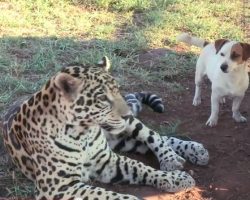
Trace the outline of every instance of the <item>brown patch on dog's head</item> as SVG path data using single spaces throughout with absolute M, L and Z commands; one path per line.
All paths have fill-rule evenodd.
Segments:
M 250 57 L 250 44 L 244 43 L 240 43 L 241 47 L 242 45 L 243 52 L 242 59 L 243 61 L 247 61 Z
M 203 47 L 208 46 L 206 45 L 211 44 L 207 41 L 204 41 Z
M 219 52 L 223 45 L 229 41 L 230 40 L 223 39 L 219 39 L 215 41 L 215 44 L 216 54 Z
M 237 43 L 233 45 L 231 49 L 230 59 L 231 57 L 231 59 L 239 64 L 242 64 L 244 62 L 243 57 L 243 49 L 240 43 Z

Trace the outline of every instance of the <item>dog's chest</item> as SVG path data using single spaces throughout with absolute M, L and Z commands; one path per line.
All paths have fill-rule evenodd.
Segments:
M 244 95 L 244 94 L 247 89 L 249 84 L 249 80 L 248 76 L 246 77 L 240 77 L 236 79 L 232 78 L 221 79 L 219 86 L 224 94 L 224 95 L 233 96 L 240 96 Z

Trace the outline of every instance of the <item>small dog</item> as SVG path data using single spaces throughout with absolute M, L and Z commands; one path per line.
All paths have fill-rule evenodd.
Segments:
M 202 79 L 206 74 L 210 80 L 212 84 L 211 105 L 211 114 L 206 124 L 212 127 L 216 125 L 218 120 L 219 106 L 220 102 L 224 101 L 225 96 L 230 96 L 234 99 L 232 105 L 233 119 L 237 122 L 245 122 L 248 120 L 240 114 L 239 108 L 241 103 L 249 84 L 249 78 L 248 74 L 249 68 L 247 65 L 247 61 L 250 57 L 250 44 L 231 41 L 224 39 L 217 39 L 214 43 L 210 43 L 202 39 L 197 38 L 191 36 L 186 33 L 183 33 L 177 37 L 177 40 L 192 45 L 194 45 L 203 49 L 199 57 L 196 65 L 195 82 L 196 85 L 194 98 L 193 101 L 193 105 L 196 106 L 201 103 L 201 85 Z

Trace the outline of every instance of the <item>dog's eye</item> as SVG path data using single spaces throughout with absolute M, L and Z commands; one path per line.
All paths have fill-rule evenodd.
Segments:
M 220 54 L 223 58 L 225 55 L 224 53 L 220 53 Z

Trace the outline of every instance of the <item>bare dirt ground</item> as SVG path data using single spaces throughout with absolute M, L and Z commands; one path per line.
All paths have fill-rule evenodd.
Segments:
M 207 167 L 197 167 L 187 163 L 186 170 L 190 169 L 194 170 L 194 176 L 197 182 L 197 188 L 191 192 L 179 194 L 173 197 L 166 195 L 157 199 L 203 199 L 208 198 L 219 200 L 246 200 L 250 199 L 250 128 L 249 123 L 239 124 L 233 121 L 231 117 L 231 100 L 227 101 L 226 105 L 221 106 L 219 122 L 215 128 L 206 127 L 205 123 L 209 116 L 210 112 L 210 88 L 208 83 L 204 84 L 203 97 L 203 103 L 198 107 L 191 106 L 194 92 L 193 73 L 185 78 L 187 79 L 179 80 L 186 86 L 186 90 L 180 94 L 169 96 L 165 94 L 161 94 L 166 100 L 166 112 L 163 114 L 159 114 L 153 113 L 147 110 L 141 115 L 142 120 L 146 122 L 153 121 L 156 123 L 163 122 L 168 122 L 180 120 L 180 126 L 178 132 L 184 135 L 187 135 L 194 140 L 203 143 L 209 151 L 210 155 L 210 161 Z M 242 112 L 249 120 L 250 104 L 249 106 L 250 91 L 248 91 L 241 107 Z M 197 192 L 199 188 L 201 192 Z M 158 91 L 161 91 L 160 87 Z M 146 191 L 149 192 L 148 188 Z
M 166 112 L 163 114 L 158 114 L 146 109 L 141 115 L 142 122 L 150 122 L 154 124 L 165 122 L 166 123 L 178 120 L 181 122 L 178 132 L 191 138 L 196 141 L 203 143 L 210 153 L 210 161 L 208 166 L 202 167 L 192 165 L 187 163 L 184 170 L 193 170 L 197 185 L 193 190 L 187 192 L 183 192 L 173 195 L 162 193 L 152 188 L 146 187 L 122 186 L 111 186 L 107 188 L 133 194 L 143 197 L 148 200 L 199 200 L 207 199 L 220 200 L 250 200 L 250 127 L 249 122 L 243 124 L 239 124 L 233 121 L 231 117 L 231 101 L 227 100 L 226 105 L 221 106 L 219 122 L 217 126 L 212 128 L 204 126 L 209 116 L 210 112 L 210 83 L 204 83 L 203 98 L 202 104 L 198 107 L 192 106 L 192 99 L 194 92 L 193 74 L 189 74 L 186 79 L 180 80 L 186 86 L 186 90 L 180 94 L 170 95 L 159 92 L 164 90 L 159 87 L 157 90 L 159 95 L 165 99 Z M 242 112 L 249 120 L 250 104 L 249 106 L 250 92 L 248 91 L 241 107 Z M 144 157 L 139 155 L 132 157 L 143 161 L 152 166 L 157 167 L 157 162 L 151 154 Z
M 169 93 L 161 84 L 157 84 L 153 87 L 144 86 L 147 90 L 154 91 L 165 100 L 165 106 L 166 110 L 164 114 L 153 113 L 148 109 L 144 109 L 140 116 L 140 118 L 143 122 L 153 124 L 154 127 L 160 124 L 172 122 L 179 120 L 180 124 L 178 129 L 178 133 L 189 137 L 193 140 L 203 143 L 205 147 L 209 150 L 210 156 L 210 161 L 208 165 L 204 167 L 196 166 L 187 163 L 185 167 L 187 171 L 192 169 L 194 172 L 194 177 L 196 181 L 197 187 L 190 191 L 178 193 L 173 195 L 162 193 L 152 188 L 146 187 L 123 186 L 109 187 L 111 189 L 123 192 L 134 194 L 138 196 L 143 197 L 148 200 L 206 200 L 210 199 L 217 200 L 246 200 L 250 199 L 250 127 L 249 120 L 250 106 L 249 102 L 250 96 L 249 88 L 241 106 L 241 111 L 244 116 L 248 118 L 248 123 L 237 123 L 233 121 L 231 110 L 231 100 L 227 99 L 225 104 L 220 106 L 220 113 L 218 125 L 212 128 L 206 126 L 205 124 L 210 114 L 210 94 L 211 92 L 209 80 L 204 80 L 202 95 L 202 104 L 197 107 L 192 106 L 192 101 L 194 93 L 194 71 L 182 77 L 175 77 L 175 79 L 183 85 L 185 90 L 179 93 Z M 132 157 L 142 161 L 154 167 L 158 167 L 156 159 L 151 154 L 144 156 L 137 155 Z M 151 62 L 158 56 L 162 56 L 163 50 L 155 50 L 150 57 Z M 142 62 L 147 60 L 148 56 L 142 55 Z
M 249 122 L 240 124 L 233 121 L 231 117 L 231 100 L 227 100 L 226 104 L 221 106 L 220 111 L 220 115 L 218 124 L 215 128 L 206 127 L 205 123 L 209 116 L 210 112 L 210 83 L 206 80 L 203 86 L 203 100 L 201 105 L 197 107 L 192 106 L 192 100 L 194 92 L 194 73 L 192 72 L 177 80 L 184 86 L 185 90 L 179 93 L 170 93 L 163 87 L 159 84 L 149 88 L 146 86 L 144 87 L 156 93 L 164 99 L 166 109 L 165 113 L 161 114 L 154 113 L 150 110 L 145 108 L 140 117 L 143 122 L 155 125 L 172 122 L 179 120 L 180 124 L 178 129 L 178 133 L 185 135 L 196 141 L 203 143 L 205 147 L 209 150 L 210 156 L 210 161 L 208 165 L 204 167 L 195 166 L 187 163 L 185 167 L 187 171 L 191 169 L 194 171 L 194 177 L 198 186 L 192 190 L 174 194 L 167 194 L 150 187 L 121 185 L 111 185 L 97 184 L 102 186 L 119 192 L 133 194 L 139 197 L 142 197 L 148 200 L 203 200 L 246 200 L 250 199 L 250 126 Z M 250 96 L 250 90 L 248 90 L 241 106 L 241 110 L 244 116 L 249 120 L 250 106 L 249 102 Z M 147 154 L 146 156 L 136 155 L 130 157 L 141 160 L 147 164 L 158 168 L 157 162 L 153 155 Z

